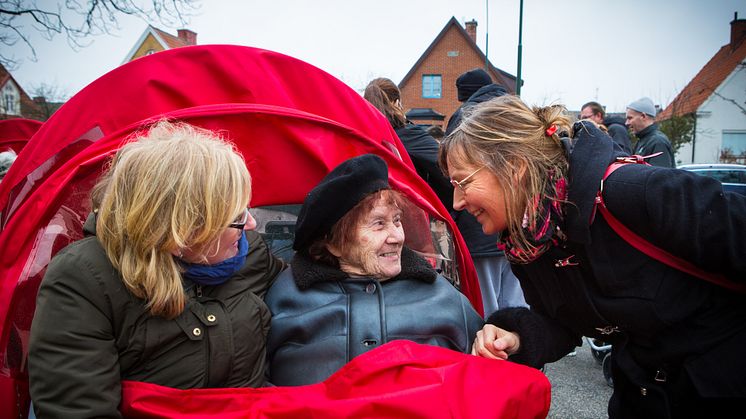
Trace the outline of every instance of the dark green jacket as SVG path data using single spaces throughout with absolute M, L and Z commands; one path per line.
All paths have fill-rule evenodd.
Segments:
M 89 237 L 69 245 L 51 261 L 40 288 L 31 331 L 29 357 L 30 390 L 37 417 L 119 417 L 118 407 L 121 397 L 120 380 L 136 380 L 182 389 L 216 387 L 256 387 L 264 384 L 266 339 L 270 324 L 270 313 L 262 298 L 285 264 L 270 253 L 260 235 L 254 232 L 246 232 L 250 247 L 245 266 L 227 282 L 218 286 L 200 287 L 185 283 L 188 300 L 185 310 L 174 320 L 149 315 L 145 301 L 131 294 L 110 262 L 96 237 Z

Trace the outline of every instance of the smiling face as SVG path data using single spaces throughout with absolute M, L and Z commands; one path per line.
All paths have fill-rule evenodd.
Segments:
M 242 222 L 245 218 L 245 223 L 242 228 L 226 227 L 216 240 L 207 245 L 199 247 L 182 249 L 180 257 L 184 262 L 210 265 L 214 265 L 233 257 L 238 253 L 238 242 L 242 235 L 244 230 L 252 230 L 256 228 L 256 221 L 251 214 L 242 212 L 242 214 L 236 217 L 236 222 Z
M 454 187 L 454 198 L 453 209 L 458 210 L 465 210 L 476 217 L 477 221 L 482 225 L 482 229 L 485 234 L 495 234 L 501 232 L 507 228 L 506 204 L 504 190 L 497 177 L 487 167 L 478 171 L 480 167 L 465 162 L 454 155 L 449 155 L 448 160 L 449 175 L 453 181 L 461 182 L 474 172 L 471 177 L 461 183 L 461 187 Z
M 628 108 L 626 111 L 626 120 L 625 125 L 633 130 L 634 133 L 637 134 L 648 126 L 653 124 L 651 119 L 646 115 L 642 113 Z
M 397 276 L 401 271 L 401 252 L 405 237 L 401 221 L 402 212 L 400 208 L 380 198 L 373 206 L 371 210 L 362 216 L 356 227 L 356 239 L 339 248 L 327 243 L 328 251 L 338 258 L 340 269 L 352 277 L 372 277 L 382 281 Z

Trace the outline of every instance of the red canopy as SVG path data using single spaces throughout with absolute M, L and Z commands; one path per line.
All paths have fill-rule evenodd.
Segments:
M 0 120 L 0 152 L 6 151 L 7 149 L 11 149 L 17 153 L 21 151 L 28 141 L 41 126 L 43 122 L 22 118 L 13 118 L 15 119 Z
M 308 191 L 337 164 L 351 156 L 375 152 L 389 164 L 391 185 L 405 194 L 423 212 L 414 214 L 406 231 L 409 246 L 427 253 L 431 245 L 427 216 L 444 220 L 453 232 L 461 289 L 481 314 L 481 295 L 470 255 L 449 214 L 427 184 L 417 175 L 405 150 L 386 119 L 353 90 L 330 75 L 302 61 L 273 52 L 246 47 L 219 45 L 180 48 L 154 54 L 121 66 L 93 82 L 63 105 L 32 137 L 0 185 L 0 242 L 3 248 L 0 257 L 0 406 L 27 406 L 27 340 L 39 285 L 51 256 L 69 243 L 82 237 L 82 224 L 90 209 L 88 194 L 107 159 L 134 133 L 163 118 L 179 120 L 217 131 L 235 143 L 245 159 L 253 180 L 252 206 L 301 203 Z M 427 240 L 422 240 L 422 225 L 427 232 Z

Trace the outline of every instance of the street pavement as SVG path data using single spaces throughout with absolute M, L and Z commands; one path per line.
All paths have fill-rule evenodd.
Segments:
M 601 366 L 593 357 L 587 342 L 583 338 L 583 346 L 576 349 L 577 356 L 567 356 L 560 360 L 545 366 L 545 372 L 552 386 L 552 399 L 548 418 L 555 419 L 585 419 L 608 418 L 607 405 L 613 389 L 607 385 L 603 375 Z

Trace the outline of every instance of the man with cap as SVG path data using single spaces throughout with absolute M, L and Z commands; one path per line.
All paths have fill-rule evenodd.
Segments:
M 669 167 L 674 168 L 676 167 L 671 144 L 665 133 L 661 132 L 658 125 L 655 121 L 656 110 L 651 98 L 643 97 L 629 104 L 626 110 L 626 125 L 633 130 L 638 139 L 632 154 L 645 156 L 660 153 L 662 153 L 654 157 L 647 159 L 648 163 L 654 166 Z
M 275 385 L 290 386 L 311 384 L 323 381 L 356 356 L 396 339 L 405 339 L 468 353 L 483 321 L 465 296 L 434 270 L 426 260 L 404 245 L 403 211 L 406 197 L 389 187 L 387 166 L 379 156 L 367 154 L 344 161 L 327 175 L 306 197 L 298 217 L 293 248 L 296 252 L 288 268 L 278 278 L 264 298 L 272 314 L 267 349 L 269 360 L 269 381 Z
M 481 225 L 469 211 L 452 211 L 453 217 L 469 249 L 478 277 L 483 299 L 484 312 L 486 316 L 500 309 L 510 307 L 527 307 L 523 293 L 518 280 L 513 274 L 509 264 L 502 251 L 497 248 L 499 234 L 484 234 Z M 457 78 L 456 83 L 458 100 L 464 102 L 451 117 L 448 122 L 445 135 L 449 135 L 461 124 L 463 110 L 508 93 L 502 86 L 493 83 L 488 73 L 480 67 L 466 72 Z

